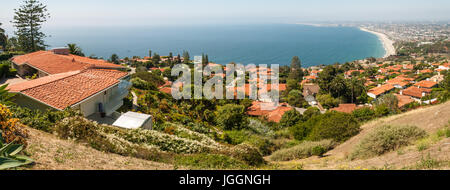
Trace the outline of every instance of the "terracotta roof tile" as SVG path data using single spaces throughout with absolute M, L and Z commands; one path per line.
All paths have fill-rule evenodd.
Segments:
M 356 104 L 340 104 L 339 107 L 333 108 L 329 110 L 335 111 L 347 113 L 351 113 L 357 108 Z
M 382 94 L 395 88 L 394 87 L 392 84 L 386 84 L 384 85 L 370 89 L 368 92 L 373 94 L 377 96 Z
M 402 92 L 403 95 L 406 95 L 418 98 L 422 98 L 423 96 L 423 92 L 425 92 L 425 94 L 430 93 L 431 91 L 431 89 L 419 88 L 412 86 L 408 88 L 403 91 Z
M 398 107 L 400 108 L 410 103 L 414 102 L 414 100 L 409 96 L 397 94 L 394 95 L 397 97 L 398 101 Z
M 438 84 L 436 82 L 423 80 L 413 85 L 416 86 L 420 88 L 431 88 L 435 86 L 436 85 Z
M 9 88 L 40 101 L 57 109 L 64 109 L 77 103 L 118 83 L 121 78 L 126 76 L 128 73 L 114 70 L 94 69 L 88 69 L 80 72 L 73 72 L 56 75 L 47 76 L 42 78 L 13 85 Z
M 49 74 L 65 73 L 65 72 L 81 70 L 89 68 L 123 68 L 122 66 L 106 62 L 107 61 L 94 59 L 68 54 L 70 55 L 64 55 L 56 54 L 50 51 L 40 51 L 36 52 L 18 56 L 12 58 L 12 61 L 17 64 L 20 65 L 26 64 L 37 69 Z

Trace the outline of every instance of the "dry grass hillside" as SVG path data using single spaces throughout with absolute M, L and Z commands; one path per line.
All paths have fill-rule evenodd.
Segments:
M 26 129 L 30 131 L 30 137 L 28 140 L 29 145 L 27 151 L 36 162 L 34 166 L 27 168 L 35 170 L 171 170 L 175 168 L 171 165 L 144 160 L 131 157 L 126 157 L 115 154 L 102 152 L 75 142 L 66 140 L 62 140 L 51 134 L 29 128 Z
M 450 102 L 442 104 L 423 108 L 397 115 L 372 121 L 363 125 L 360 133 L 329 152 L 323 158 L 314 157 L 298 160 L 283 162 L 274 162 L 275 166 L 280 169 L 293 169 L 297 168 L 308 169 L 450 169 L 450 138 L 444 138 L 429 144 L 427 149 L 419 151 L 417 143 L 377 157 L 361 160 L 349 160 L 348 156 L 357 144 L 368 134 L 376 128 L 385 125 L 413 125 L 423 129 L 430 135 L 434 134 L 438 130 L 448 125 L 450 118 Z

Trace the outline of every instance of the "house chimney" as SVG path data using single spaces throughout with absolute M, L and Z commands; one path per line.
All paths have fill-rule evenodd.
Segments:
M 402 90 L 399 92 L 401 96 L 402 94 L 403 96 L 403 90 Z
M 381 83 L 380 85 L 379 83 L 377 87 L 381 87 Z
M 63 55 L 69 55 L 70 52 L 68 48 L 64 47 L 62 48 L 55 48 L 51 50 L 54 54 Z

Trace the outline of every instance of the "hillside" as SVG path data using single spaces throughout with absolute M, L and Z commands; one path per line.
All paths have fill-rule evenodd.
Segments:
M 29 131 L 30 137 L 28 140 L 29 144 L 27 151 L 36 162 L 34 166 L 29 168 L 35 170 L 171 170 L 175 168 L 171 165 L 130 157 L 126 157 L 115 154 L 102 152 L 75 142 L 66 140 L 62 140 L 53 135 L 35 129 L 27 128 Z
M 431 169 L 450 169 L 450 139 L 447 138 L 433 144 L 427 149 L 419 152 L 414 145 L 402 148 L 400 150 L 392 152 L 376 157 L 364 160 L 356 160 L 350 161 L 347 157 L 355 146 L 368 134 L 376 128 L 385 125 L 414 125 L 425 130 L 429 134 L 433 134 L 439 129 L 445 126 L 450 120 L 450 102 L 447 103 L 423 108 L 393 116 L 375 120 L 363 125 L 360 133 L 329 152 L 322 158 L 314 157 L 298 160 L 283 162 L 273 162 L 280 169 L 292 169 L 296 168 L 311 169 L 409 169 L 420 169 L 426 165 L 430 165 Z M 439 162 L 439 167 L 431 167 L 438 165 Z

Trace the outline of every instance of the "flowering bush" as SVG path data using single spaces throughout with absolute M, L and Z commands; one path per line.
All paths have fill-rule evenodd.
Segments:
M 25 146 L 27 145 L 27 142 L 25 138 L 27 138 L 28 134 L 27 130 L 24 129 L 20 123 L 18 123 L 19 120 L 15 118 L 12 118 L 12 114 L 9 109 L 5 106 L 1 104 L 0 105 L 0 133 L 5 143 L 10 143 L 14 142 L 16 144 L 21 144 Z

